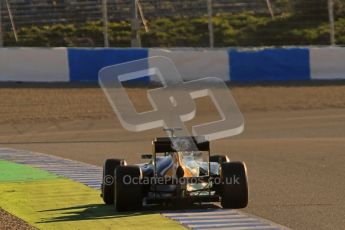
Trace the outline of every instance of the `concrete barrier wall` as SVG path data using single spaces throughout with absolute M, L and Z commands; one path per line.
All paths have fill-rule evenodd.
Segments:
M 311 75 L 311 79 L 318 80 L 338 80 L 345 79 L 345 48 L 336 48 L 329 47 L 325 48 L 310 48 L 310 61 Z
M 55 48 L 51 49 L 37 48 L 0 48 L 0 81 L 9 81 L 32 82 L 68 82 L 70 79 L 67 55 L 67 48 Z
M 229 50 L 230 62 L 230 67 L 231 71 L 230 76 L 230 81 L 245 82 L 272 81 L 285 81 L 308 80 L 310 79 L 309 50 L 305 48 L 288 48 L 284 49 L 271 49 L 249 50 Z
M 170 58 L 175 64 L 178 70 L 182 77 L 186 81 L 191 80 L 195 80 L 200 78 L 209 77 L 217 77 L 222 79 L 228 82 L 230 74 L 229 57 L 227 50 L 219 50 L 199 51 L 191 49 L 183 50 L 177 50 L 149 49 L 149 57 L 158 56 L 164 56 Z
M 68 50 L 68 55 L 70 75 L 70 81 L 74 82 L 87 81 L 98 81 L 98 73 L 100 69 L 106 66 L 113 65 L 140 59 L 147 58 L 148 56 L 148 49 L 76 49 L 72 48 Z
M 204 77 L 217 77 L 226 81 L 241 82 L 318 80 L 345 80 L 345 48 L 337 47 L 326 47 L 322 48 L 276 48 L 254 49 L 221 49 L 217 50 L 185 49 L 117 49 L 113 48 L 107 49 L 51 48 L 0 48 L 0 81 L 31 82 L 95 82 L 98 78 L 98 72 L 102 67 L 155 56 L 166 56 L 173 60 L 185 81 L 193 80 Z M 148 81 L 156 81 L 156 78 L 152 77 Z M 149 60 L 146 67 L 150 66 Z

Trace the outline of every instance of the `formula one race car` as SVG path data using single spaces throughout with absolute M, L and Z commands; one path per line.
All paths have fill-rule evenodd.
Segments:
M 102 192 L 101 196 L 106 204 L 114 204 L 117 211 L 132 211 L 139 210 L 145 204 L 188 204 L 206 202 L 216 202 L 220 201 L 223 208 L 237 209 L 246 208 L 248 201 L 248 191 L 246 165 L 242 162 L 231 162 L 227 156 L 223 155 L 210 155 L 210 146 L 208 141 L 196 141 L 198 137 L 189 137 L 185 139 L 192 142 L 198 149 L 189 149 L 188 146 L 181 150 L 177 151 L 174 147 L 174 137 L 157 138 L 152 142 L 153 152 L 152 154 L 141 155 L 143 159 L 149 159 L 149 163 L 134 165 L 127 165 L 124 160 L 112 159 L 107 159 L 104 164 L 103 175 Z

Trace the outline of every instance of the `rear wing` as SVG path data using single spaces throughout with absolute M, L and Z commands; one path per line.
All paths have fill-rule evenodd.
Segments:
M 172 138 L 166 137 L 159 137 L 157 138 L 152 142 L 153 146 L 153 151 L 156 153 L 172 152 L 176 152 L 176 149 L 174 149 L 172 140 L 176 139 L 177 140 L 181 140 L 193 141 L 194 144 L 198 149 L 198 151 L 208 151 L 210 150 L 210 146 L 209 141 L 206 140 L 202 137 L 196 137 L 192 136 L 194 137 L 184 137 L 186 138 L 180 137 L 170 137 Z M 191 147 L 189 148 L 184 149 L 184 151 L 191 151 L 196 150 L 191 148 L 193 145 L 188 145 Z

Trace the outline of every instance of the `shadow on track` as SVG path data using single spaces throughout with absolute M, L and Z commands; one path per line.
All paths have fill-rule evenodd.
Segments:
M 340 79 L 341 80 L 323 80 L 293 81 L 260 81 L 238 82 L 234 82 L 228 83 L 229 86 L 234 87 L 247 87 L 266 86 L 270 86 L 274 87 L 278 86 L 285 87 L 302 87 L 309 86 L 313 87 L 318 86 L 334 86 L 345 85 L 345 81 Z M 27 82 L 3 82 L 0 84 L 0 88 L 45 88 L 50 88 L 54 89 L 63 88 L 100 88 L 98 82 L 59 82 L 49 83 Z M 123 86 L 127 88 L 145 88 L 147 89 L 160 87 L 162 85 L 155 83 L 146 84 L 138 83 L 123 83 Z
M 158 205 L 148 206 L 144 206 L 142 210 L 134 212 L 117 212 L 113 205 L 97 204 L 84 205 L 55 209 L 43 210 L 39 212 L 55 212 L 58 216 L 53 218 L 45 219 L 36 223 L 48 223 L 59 222 L 74 221 L 95 220 L 108 219 L 130 217 L 156 214 L 160 214 L 162 212 L 190 211 L 203 209 L 202 210 L 216 209 L 220 207 L 213 203 L 209 203 L 205 204 L 196 204 L 187 206 L 181 209 L 181 207 L 166 206 Z

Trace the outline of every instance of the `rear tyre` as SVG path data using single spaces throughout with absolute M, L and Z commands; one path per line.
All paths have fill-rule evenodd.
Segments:
M 142 174 L 141 170 L 139 166 L 118 166 L 115 171 L 115 186 L 114 201 L 115 207 L 117 211 L 134 211 L 142 209 L 142 186 L 139 184 Z
M 221 197 L 221 204 L 223 208 L 228 209 L 238 209 L 245 208 L 248 203 L 248 185 L 246 165 L 242 162 L 227 162 L 222 164 L 221 169 L 221 180 L 223 184 L 223 189 Z
M 211 156 L 210 157 L 210 162 L 215 162 L 221 164 L 228 162 L 230 162 L 230 158 L 229 160 L 228 156 L 224 155 L 213 155 Z
M 114 159 L 108 159 L 104 162 L 103 173 L 102 189 L 102 193 L 101 195 L 105 204 L 110 205 L 114 203 L 114 186 L 115 175 L 114 173 L 116 168 L 121 165 L 125 165 L 126 164 L 124 160 Z

